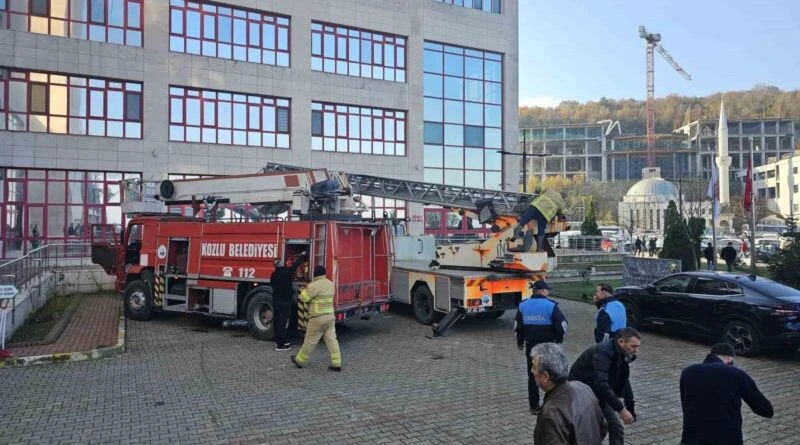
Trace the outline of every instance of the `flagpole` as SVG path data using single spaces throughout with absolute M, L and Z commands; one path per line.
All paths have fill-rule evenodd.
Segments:
M 714 181 L 714 188 L 711 200 L 711 216 L 712 236 L 713 256 L 712 260 L 716 265 L 717 249 L 716 226 L 716 212 L 715 205 L 717 197 L 718 189 L 718 178 L 715 182 L 714 173 L 715 160 L 716 156 L 712 157 L 712 181 Z M 713 270 L 717 270 L 715 266 Z

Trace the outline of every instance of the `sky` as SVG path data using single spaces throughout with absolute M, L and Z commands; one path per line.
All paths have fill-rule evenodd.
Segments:
M 519 0 L 519 73 L 520 105 L 555 106 L 563 100 L 592 101 L 605 97 L 615 99 L 646 97 L 646 43 L 638 34 L 639 25 L 645 25 L 648 32 L 662 34 L 661 44 L 693 78 L 690 82 L 678 74 L 656 51 L 655 56 L 655 97 L 670 95 L 704 96 L 718 92 L 747 90 L 758 84 L 774 85 L 784 90 L 800 89 L 800 0 Z

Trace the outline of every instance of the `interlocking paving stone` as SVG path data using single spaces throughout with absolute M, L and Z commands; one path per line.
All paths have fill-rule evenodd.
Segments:
M 497 320 L 465 319 L 444 338 L 429 339 L 430 328 L 416 323 L 406 309 L 366 321 L 356 321 L 338 328 L 345 369 L 342 373 L 329 373 L 326 349 L 320 345 L 307 368 L 298 370 L 288 361 L 292 352 L 276 352 L 272 343 L 255 341 L 243 330 L 222 330 L 212 321 L 173 315 L 160 315 L 150 322 L 128 321 L 127 353 L 99 361 L 0 370 L 0 444 L 77 443 L 262 444 L 267 443 L 340 444 L 364 443 L 439 444 L 531 443 L 535 419 L 527 410 L 526 378 L 523 354 L 515 348 L 512 312 Z M 680 439 L 682 418 L 677 381 L 682 367 L 703 360 L 710 343 L 646 332 L 639 358 L 632 365 L 632 379 L 640 421 L 626 429 L 627 444 L 677 444 Z M 775 419 L 761 419 L 743 408 L 745 443 L 793 444 L 800 433 L 800 378 L 800 353 L 738 359 L 736 364 L 750 373 L 776 408 Z M 570 301 L 559 302 L 570 323 L 565 348 L 571 360 L 593 343 L 594 306 Z

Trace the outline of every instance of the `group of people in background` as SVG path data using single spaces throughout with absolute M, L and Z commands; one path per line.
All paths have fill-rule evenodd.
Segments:
M 736 263 L 741 257 L 733 245 L 733 242 L 728 242 L 726 246 L 720 250 L 719 258 L 725 262 L 728 272 L 733 272 L 735 269 Z M 713 271 L 717 270 L 716 265 L 716 257 L 712 243 L 710 241 L 703 251 L 703 255 L 707 263 L 707 268 L 709 271 Z M 749 250 L 746 243 L 743 239 L 741 246 L 741 255 L 743 255 Z
M 528 375 L 529 410 L 537 417 L 534 433 L 534 445 L 600 445 L 607 435 L 610 445 L 624 445 L 624 427 L 637 421 L 634 396 L 630 380 L 630 364 L 635 361 L 642 339 L 638 331 L 628 326 L 625 306 L 615 298 L 613 288 L 606 284 L 597 285 L 593 300 L 598 309 L 594 334 L 595 344 L 584 351 L 570 367 L 566 354 L 560 346 L 566 337 L 568 322 L 555 301 L 548 298 L 550 287 L 544 280 L 532 282 L 533 296 L 520 303 L 515 324 L 517 347 L 525 350 Z M 682 445 L 742 445 L 741 401 L 745 401 L 757 415 L 770 418 L 774 415 L 772 405 L 758 389 L 754 381 L 742 370 L 734 367 L 735 354 L 733 348 L 724 342 L 713 345 L 704 362 L 686 367 L 681 374 L 679 385 L 683 417 Z M 539 388 L 546 393 L 540 406 Z
M 644 250 L 646 246 L 647 250 L 650 257 L 656 256 L 658 252 L 657 244 L 657 239 L 653 237 L 646 241 L 637 236 L 636 240 L 634 242 L 634 257 L 644 257 Z

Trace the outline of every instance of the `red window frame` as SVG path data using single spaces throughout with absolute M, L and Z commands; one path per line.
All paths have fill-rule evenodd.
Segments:
M 291 99 L 279 97 L 238 93 L 226 91 L 193 88 L 181 86 L 169 86 L 170 141 L 264 147 L 269 148 L 291 148 Z M 196 124 L 188 124 L 189 101 L 196 101 L 198 105 L 198 119 Z M 264 128 L 264 111 L 268 108 L 272 108 L 274 114 L 273 131 L 269 131 Z M 221 126 L 221 105 L 230 106 L 230 127 Z M 280 121 L 279 111 L 284 111 L 287 120 L 286 131 L 280 131 L 279 126 Z M 237 108 L 244 107 L 244 122 L 237 122 L 235 118 Z M 173 113 L 176 101 L 180 107 L 181 119 L 173 119 Z M 275 145 L 265 145 L 266 139 L 274 135 Z M 219 141 L 226 132 L 230 132 L 230 141 Z M 207 114 L 206 104 L 213 104 L 213 114 Z M 244 142 L 237 142 L 237 132 L 243 132 Z M 258 113 L 258 126 L 251 124 L 256 112 Z M 198 138 L 189 137 L 190 130 L 196 130 Z M 259 143 L 252 143 L 258 136 Z M 209 135 L 214 134 L 213 140 Z
M 487 237 L 491 232 L 490 227 L 480 227 L 476 229 L 470 228 L 469 219 L 471 218 L 466 215 L 457 215 L 457 211 L 444 208 L 425 208 L 423 221 L 424 227 L 424 234 L 429 235 L 433 235 L 439 238 L 443 238 L 465 236 L 470 236 Z M 431 227 L 428 223 L 428 214 L 439 214 L 439 227 Z M 448 218 L 450 214 L 456 214 L 459 218 L 458 228 L 453 228 L 448 225 Z
M 9 252 L 14 251 L 22 256 L 33 248 L 31 241 L 36 241 L 40 246 L 46 243 L 55 244 L 65 244 L 62 248 L 49 253 L 61 256 L 85 256 L 89 254 L 88 243 L 91 223 L 109 223 L 109 209 L 118 209 L 115 213 L 119 214 L 121 227 L 125 225 L 125 217 L 121 211 L 121 190 L 119 190 L 114 203 L 110 201 L 110 187 L 119 185 L 119 180 L 141 177 L 141 173 L 121 172 L 107 172 L 72 170 L 16 168 L 0 168 L 0 181 L 4 195 L 0 197 L 0 218 L 4 223 L 0 229 L 0 258 L 9 258 Z M 77 220 L 70 220 L 73 207 L 80 207 L 80 215 L 78 220 L 81 224 L 80 233 L 69 235 L 68 228 Z M 39 183 L 42 196 L 35 203 L 29 193 L 31 183 Z M 13 219 L 21 224 L 17 236 L 11 236 L 5 224 Z M 9 187 L 12 183 L 17 184 L 21 191 L 20 195 L 7 200 Z M 41 209 L 41 221 L 32 221 L 28 220 L 31 209 Z M 60 199 L 51 200 L 53 194 L 51 190 L 56 184 L 64 192 Z M 63 226 L 63 230 L 49 233 L 54 220 Z M 82 195 L 76 198 L 70 194 L 75 190 L 69 186 L 76 184 Z M 101 202 L 94 202 L 89 195 L 92 190 L 97 191 Z M 38 225 L 39 231 L 38 236 L 33 236 L 31 227 L 34 223 Z M 11 213 L 22 212 L 19 222 Z M 91 221 L 91 215 L 99 216 L 99 221 Z M 19 245 L 19 249 L 12 248 Z
M 95 0 L 65 0 L 67 8 L 63 13 L 53 11 L 49 0 L 46 0 L 47 13 L 43 14 L 33 14 L 33 1 L 27 3 L 26 11 L 16 11 L 9 7 L 10 0 L 6 0 L 5 4 L 0 9 L 7 12 L 7 28 L 36 33 L 126 45 L 128 46 L 143 47 L 144 43 L 144 32 L 143 28 L 144 14 L 144 0 L 97 0 L 102 2 L 103 14 L 103 22 L 92 22 L 92 13 L 95 6 Z M 123 8 L 122 15 L 122 24 L 112 24 L 108 14 L 110 1 L 122 1 Z M 74 7 L 78 3 L 85 5 L 86 17 L 73 17 L 73 10 L 80 10 L 80 6 Z M 121 41 L 109 41 L 109 33 L 119 31 L 121 35 Z M 94 32 L 102 34 L 102 38 L 92 38 Z M 56 32 L 58 28 L 63 29 L 63 33 Z
M 0 93 L 3 103 L 0 107 L 0 130 L 34 132 L 141 139 L 143 131 L 143 87 L 141 82 L 131 82 L 124 80 L 77 76 L 67 74 L 0 67 Z M 31 112 L 32 100 L 31 88 L 35 85 L 45 85 L 45 114 Z M 19 83 L 24 84 L 25 98 L 25 110 L 10 110 L 12 86 Z M 58 113 L 51 109 L 50 99 L 54 88 L 65 89 L 64 114 Z M 113 93 L 122 93 L 121 106 L 122 116 L 118 118 L 108 116 L 109 97 Z M 138 97 L 140 114 L 138 120 L 126 119 L 127 99 Z M 101 92 L 103 99 L 103 113 L 93 115 L 92 102 L 92 92 Z M 82 115 L 72 113 L 72 101 L 76 93 L 82 95 L 86 113 Z M 31 116 L 35 116 L 36 121 L 44 125 L 44 131 L 30 129 L 32 121 Z M 102 122 L 102 133 L 90 131 L 90 126 Z M 121 135 L 108 134 L 111 126 L 120 128 Z M 73 123 L 80 124 L 82 120 L 84 131 L 73 131 Z M 21 129 L 15 129 L 10 123 L 22 122 Z M 57 122 L 65 122 L 65 131 L 61 131 Z
M 501 0 L 436 0 L 438 2 L 469 9 L 474 9 L 486 12 L 501 14 Z M 490 5 L 490 10 L 484 9 L 483 5 L 487 3 Z
M 383 198 L 366 195 L 362 195 L 359 199 L 369 208 L 362 213 L 362 218 L 367 219 L 384 220 L 384 212 L 391 212 L 389 216 L 394 219 L 403 220 L 407 218 L 408 212 L 406 201 L 398 199 Z
M 406 82 L 407 44 L 407 37 L 317 21 L 312 21 L 312 70 L 353 76 L 400 82 Z M 325 36 L 333 36 L 333 57 L 325 56 L 326 51 Z M 387 64 L 384 56 L 388 45 L 392 45 L 394 49 L 393 64 Z M 370 59 L 367 63 L 363 59 L 362 48 L 366 42 L 370 47 Z M 358 60 L 351 56 L 350 51 L 352 41 L 356 42 L 359 49 Z M 317 51 L 314 44 L 315 39 L 319 41 L 319 47 Z M 365 70 L 369 66 L 369 75 L 365 75 Z M 344 44 L 343 50 L 339 47 L 342 40 Z M 378 76 L 376 68 L 381 71 Z
M 174 0 L 170 2 L 170 51 L 177 52 L 286 67 L 290 67 L 291 57 L 290 17 L 283 15 L 210 2 Z M 225 41 L 220 38 L 220 18 L 230 19 L 230 41 Z M 196 37 L 188 35 L 188 18 L 193 11 L 198 18 L 197 28 L 200 34 Z M 235 24 L 237 20 L 244 21 L 245 33 L 244 43 L 235 43 Z M 266 26 L 272 26 L 274 47 L 265 46 Z M 220 54 L 220 45 L 230 46 L 230 56 Z M 214 27 L 212 31 L 207 32 L 206 21 L 208 17 L 212 18 Z M 198 51 L 189 51 L 188 41 L 195 41 Z M 181 16 L 180 28 L 172 22 L 176 14 Z M 245 58 L 237 57 L 237 49 L 243 49 Z M 285 45 L 281 45 L 281 34 L 285 34 Z M 271 52 L 275 62 L 266 61 Z M 207 53 L 206 47 L 214 49 Z M 254 36 L 254 24 L 257 31 Z
M 407 111 L 321 102 L 312 102 L 312 123 L 315 115 L 322 119 L 322 132 L 316 135 L 312 127 L 312 151 L 342 152 L 391 156 L 406 156 L 407 134 Z M 334 125 L 333 134 L 325 134 L 325 116 L 333 116 Z M 358 136 L 350 134 L 350 124 L 356 120 L 358 124 Z M 392 138 L 387 137 L 386 124 L 390 124 L 394 134 Z M 369 131 L 365 127 L 364 120 L 369 120 Z M 344 119 L 344 129 L 340 128 L 340 119 Z M 376 123 L 380 123 L 381 132 L 378 132 Z M 365 150 L 367 143 L 370 148 Z M 365 138 L 365 132 L 370 136 Z

